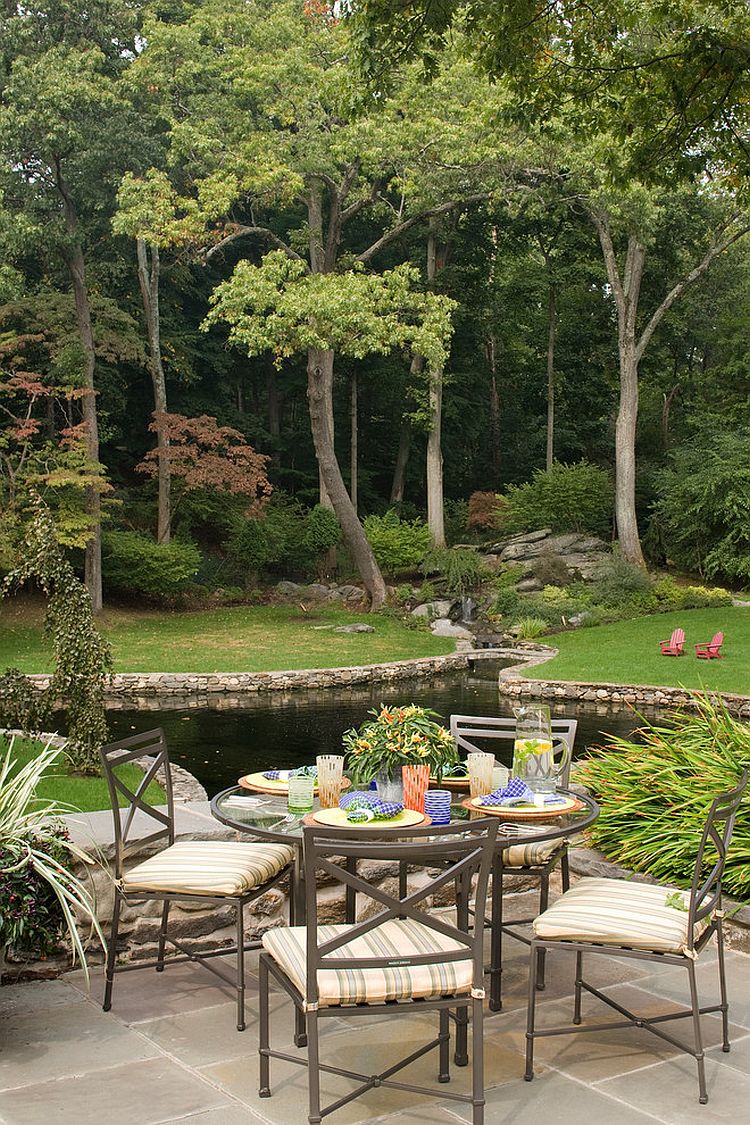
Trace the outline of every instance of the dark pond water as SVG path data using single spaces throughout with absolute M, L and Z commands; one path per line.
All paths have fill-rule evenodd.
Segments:
M 189 769 L 205 786 L 210 795 L 235 782 L 239 776 L 265 766 L 289 767 L 314 761 L 317 754 L 340 749 L 342 732 L 365 721 L 368 709 L 383 703 L 415 703 L 433 708 L 446 723 L 452 713 L 506 716 L 512 715 L 511 703 L 497 692 L 497 664 L 478 661 L 475 671 L 455 672 L 432 679 L 334 689 L 263 694 L 255 697 L 241 696 L 163 701 L 143 700 L 137 709 L 111 710 L 108 716 L 113 740 L 161 725 L 165 731 L 173 760 Z M 639 725 L 637 717 L 626 706 L 587 704 L 553 706 L 553 715 L 578 718 L 577 753 L 601 739 L 601 731 L 627 736 Z

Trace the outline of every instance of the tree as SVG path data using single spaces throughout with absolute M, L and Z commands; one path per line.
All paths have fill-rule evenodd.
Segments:
M 193 418 L 167 413 L 156 413 L 150 429 L 162 437 L 137 468 L 146 474 L 162 478 L 161 461 L 168 461 L 168 479 L 181 482 L 178 493 L 170 508 L 169 519 L 174 517 L 181 499 L 190 492 L 201 489 L 223 492 L 246 497 L 250 503 L 248 512 L 255 511 L 271 493 L 265 467 L 268 459 L 248 445 L 241 433 L 231 427 L 218 425 L 216 419 L 208 416 Z M 170 528 L 168 524 L 165 542 L 169 541 Z
M 225 321 L 230 327 L 230 340 L 246 349 L 252 355 L 272 351 L 280 362 L 298 352 L 307 353 L 308 397 L 313 438 L 324 484 L 356 565 L 369 592 L 374 610 L 381 607 L 386 595 L 382 576 L 348 493 L 333 448 L 328 411 L 336 352 L 359 359 L 373 352 L 387 353 L 395 348 L 408 348 L 424 356 L 430 365 L 441 367 L 451 332 L 450 311 L 454 303 L 444 297 L 415 290 L 418 274 L 414 267 L 400 266 L 379 275 L 368 275 L 361 267 L 344 273 L 310 273 L 304 262 L 290 259 L 283 251 L 270 251 L 259 267 L 240 261 L 230 279 L 216 287 L 207 324 Z

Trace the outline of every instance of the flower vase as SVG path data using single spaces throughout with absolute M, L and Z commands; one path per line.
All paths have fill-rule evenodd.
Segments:
M 404 795 L 404 807 L 425 814 L 424 799 L 429 785 L 430 769 L 429 765 L 410 765 L 402 767 L 402 772 Z
M 391 803 L 398 803 L 403 805 L 404 801 L 404 789 L 402 776 L 399 769 L 399 776 L 392 778 L 386 771 L 379 771 L 375 777 L 377 792 L 381 800 Z

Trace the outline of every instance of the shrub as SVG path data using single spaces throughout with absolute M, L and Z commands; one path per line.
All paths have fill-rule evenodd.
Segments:
M 562 556 L 551 551 L 543 551 L 541 555 L 535 560 L 532 566 L 532 573 L 544 587 L 551 587 L 556 586 L 565 587 L 571 579 L 571 572 Z
M 51 711 L 48 693 L 40 691 L 36 688 L 31 680 L 17 669 L 10 667 L 0 677 L 0 727 L 11 729 L 18 729 L 24 732 L 39 732 L 48 729 L 48 724 L 51 718 Z
M 161 544 L 144 535 L 131 531 L 110 531 L 102 535 L 102 560 L 103 578 L 106 586 L 121 593 L 145 596 L 151 598 L 168 598 L 177 595 L 194 579 L 201 562 L 200 552 L 193 542 L 176 540 Z
M 614 738 L 601 748 L 596 748 L 579 768 L 576 780 L 589 787 L 601 805 L 601 814 L 591 830 L 592 840 L 610 859 L 636 871 L 646 871 L 659 880 L 687 884 L 692 876 L 694 859 L 709 806 L 716 793 L 735 786 L 743 768 L 750 765 L 750 726 L 731 718 L 725 707 L 698 693 L 693 698 L 698 710 L 674 713 L 658 726 L 645 725 L 634 739 Z M 724 878 L 725 890 L 739 898 L 750 899 L 750 805 L 744 801 L 739 808 Z
M 673 610 L 700 608 L 731 605 L 732 595 L 721 587 L 710 588 L 699 586 L 680 586 L 669 576 L 665 576 L 653 585 L 653 593 L 657 601 L 659 610 L 665 612 Z
M 517 612 L 523 601 L 521 595 L 511 588 L 499 589 L 495 596 L 492 609 L 492 613 L 501 615 L 504 617 L 511 616 Z
M 423 573 L 437 575 L 444 580 L 446 593 L 455 596 L 462 596 L 479 586 L 487 575 L 487 570 L 483 561 L 477 553 L 470 549 L 457 549 L 433 549 L 427 554 L 420 567 Z
M 613 501 L 613 488 L 609 473 L 585 461 L 572 465 L 555 463 L 550 471 L 536 470 L 531 481 L 519 486 L 510 486 L 507 493 L 508 508 L 507 527 L 515 531 L 528 531 L 548 526 L 554 531 L 586 531 L 599 534 L 608 534 L 611 524 Z
M 518 582 L 522 579 L 525 573 L 525 567 L 521 564 L 504 564 L 502 568 L 497 574 L 494 581 L 494 585 L 498 589 L 514 588 Z
M 625 559 L 617 550 L 605 557 L 597 569 L 595 582 L 592 587 L 592 600 L 605 605 L 615 606 L 625 603 L 637 603 L 645 608 L 652 585 L 651 579 L 643 569 Z
M 543 618 L 529 616 L 520 619 L 515 626 L 515 631 L 519 639 L 526 640 L 532 640 L 544 634 L 548 629 L 548 624 Z
M 379 565 L 384 570 L 391 573 L 403 569 L 416 568 L 425 556 L 431 545 L 431 534 L 426 522 L 416 519 L 411 521 L 401 520 L 396 511 L 390 510 L 381 516 L 371 515 L 364 520 L 364 529 Z
M 251 517 L 242 519 L 236 526 L 227 546 L 228 558 L 232 567 L 246 578 L 252 578 L 262 571 L 289 567 L 289 561 L 294 560 L 295 569 L 305 565 L 310 555 L 304 544 L 306 528 L 306 511 L 302 506 L 282 493 L 276 492 L 271 498 L 263 510 Z
M 302 539 L 303 546 L 313 559 L 317 559 L 339 543 L 341 535 L 341 530 L 333 511 L 318 503 L 306 514 Z
M 400 584 L 394 589 L 393 598 L 395 604 L 402 607 L 407 605 L 415 598 L 415 590 L 410 584 Z
M 670 558 L 686 568 L 711 577 L 720 576 L 744 582 L 750 579 L 750 430 L 738 431 L 733 428 L 724 432 L 706 432 L 673 452 L 671 468 L 661 472 L 656 480 L 659 499 L 655 508 L 655 515 Z
M 508 502 L 506 498 L 494 492 L 475 491 L 469 498 L 467 523 L 469 528 L 485 531 L 497 531 L 502 527 L 508 508 Z
M 450 544 L 458 542 L 466 537 L 469 525 L 469 507 L 466 501 L 446 499 L 444 503 L 444 521 L 446 541 Z

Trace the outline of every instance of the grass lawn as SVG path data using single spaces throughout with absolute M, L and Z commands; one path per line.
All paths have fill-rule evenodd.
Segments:
M 90 777 L 70 776 L 65 769 L 65 758 L 62 754 L 40 782 L 36 792 L 38 797 L 44 800 L 54 800 L 84 812 L 106 809 L 111 807 L 107 784 L 103 777 Z M 40 752 L 42 744 L 16 737 L 13 744 L 12 757 L 19 768 L 23 766 Z M 135 789 L 144 774 L 136 765 L 126 764 L 115 771 L 130 789 Z M 157 804 L 165 804 L 165 794 L 160 786 L 152 782 L 146 792 L 147 801 Z M 4 755 L 7 750 L 7 741 L 0 738 L 0 752 Z M 124 805 L 124 798 L 120 798 L 120 804 Z
M 709 689 L 750 695 L 750 608 L 721 607 L 656 615 L 550 636 L 548 642 L 559 648 L 559 656 L 528 671 L 529 678 L 542 677 L 557 680 L 597 681 Z M 694 643 L 708 641 L 719 629 L 725 633 L 724 660 L 696 660 Z M 658 642 L 669 637 L 678 625 L 686 632 L 685 655 L 678 658 L 661 656 Z
M 385 615 L 354 614 L 343 610 L 314 607 L 307 614 L 298 606 L 240 606 L 200 612 L 105 610 L 100 617 L 100 628 L 112 643 L 116 672 L 249 672 L 326 667 L 342 667 L 445 654 L 454 651 L 454 642 L 420 629 L 407 629 L 398 619 Z M 16 599 L 0 603 L 0 669 L 12 665 L 27 673 L 52 671 L 49 648 L 42 635 L 43 606 L 37 601 Z M 374 625 L 374 634 L 336 634 L 333 627 L 359 621 Z

